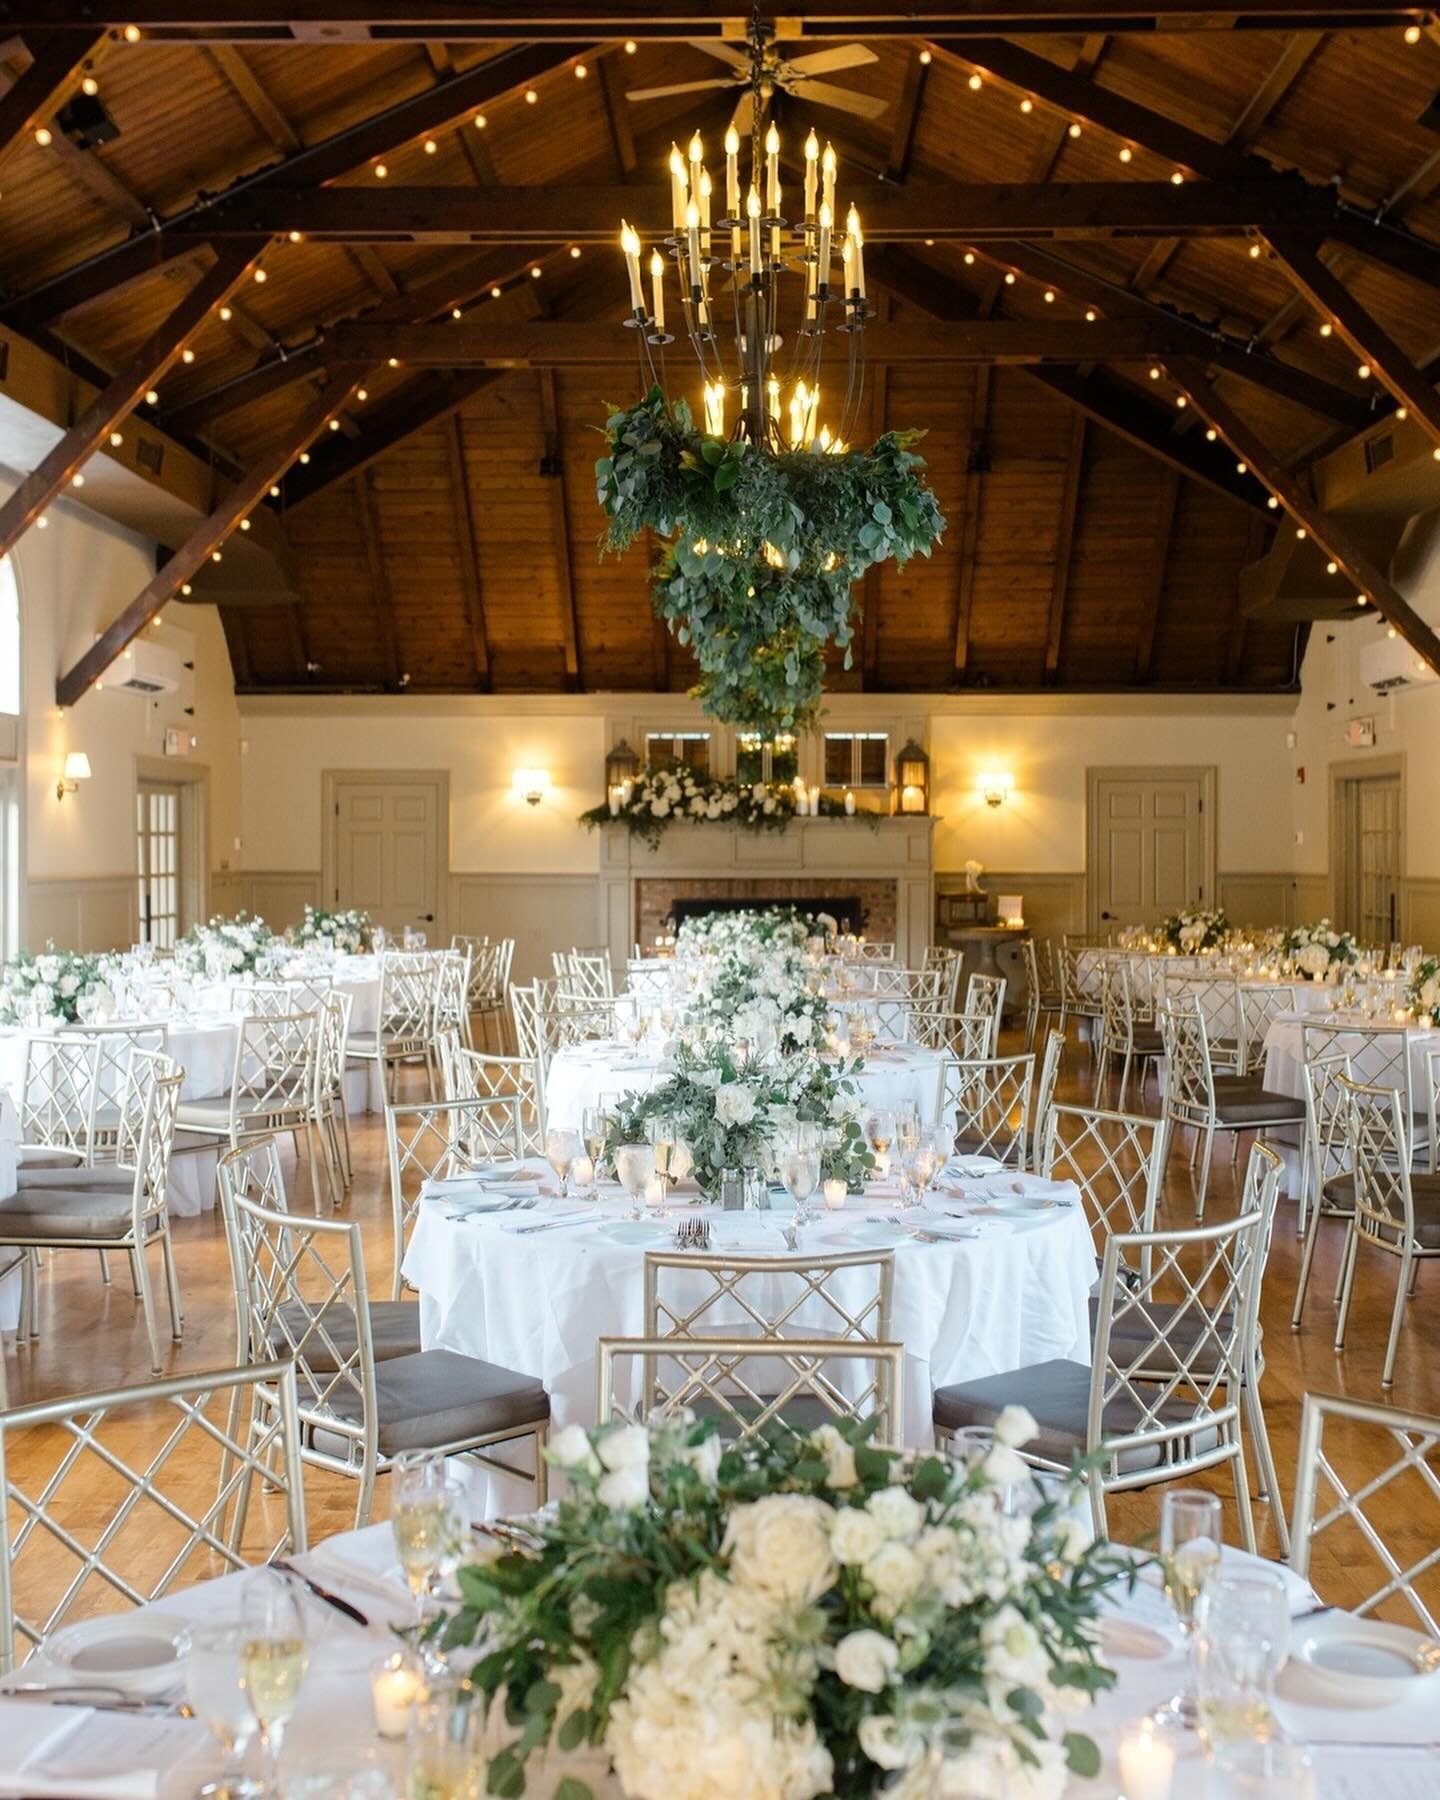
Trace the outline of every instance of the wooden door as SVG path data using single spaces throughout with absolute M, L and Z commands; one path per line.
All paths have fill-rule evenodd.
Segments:
M 140 941 L 162 949 L 173 949 L 181 929 L 181 794 L 179 785 L 143 780 L 137 784 L 136 803 L 138 881 L 138 910 Z
M 442 863 L 444 791 L 441 782 L 431 777 L 392 780 L 340 773 L 333 776 L 334 856 L 327 903 L 332 906 L 364 908 L 389 933 L 398 936 L 407 926 L 426 933 L 432 945 L 438 942 L 444 869 Z
M 1362 943 L 1386 946 L 1399 937 L 1399 912 L 1401 792 L 1399 776 L 1380 776 L 1356 782 L 1353 814 L 1355 839 L 1349 866 L 1354 870 L 1356 886 L 1352 911 Z
M 1207 904 L 1208 822 L 1204 812 L 1207 778 L 1202 770 L 1183 770 L 1164 773 L 1118 773 L 1091 771 L 1088 887 L 1092 927 L 1104 933 L 1128 925 L 1149 925 L 1183 908 Z

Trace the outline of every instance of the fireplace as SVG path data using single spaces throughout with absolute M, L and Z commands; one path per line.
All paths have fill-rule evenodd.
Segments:
M 802 912 L 828 912 L 842 928 L 863 932 L 874 942 L 894 942 L 896 930 L 896 884 L 893 879 L 873 878 L 848 879 L 832 876 L 822 878 L 641 876 L 634 881 L 637 941 L 646 945 L 686 918 L 718 911 L 794 906 Z
M 813 916 L 823 914 L 833 919 L 842 932 L 861 934 L 867 930 L 867 910 L 859 895 L 823 895 L 797 902 L 793 897 L 764 894 L 751 898 L 723 897 L 677 898 L 672 901 L 669 918 L 677 927 L 688 919 L 703 917 L 716 912 L 734 912 L 796 906 L 802 912 Z

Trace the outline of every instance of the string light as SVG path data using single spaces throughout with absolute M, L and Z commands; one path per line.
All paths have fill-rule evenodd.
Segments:
M 257 267 L 253 272 L 253 278 L 256 283 L 262 285 L 267 281 L 268 277 L 267 271 L 262 267 Z
M 627 55 L 632 55 L 636 53 L 637 47 L 636 41 L 632 39 L 627 39 L 624 44 L 624 50 Z
M 462 310 L 458 307 L 452 308 L 452 320 L 459 321 L 463 318 Z
M 1013 286 L 1017 279 L 1014 271 L 1006 271 L 1004 278 L 1005 284 Z
M 1252 242 L 1249 248 L 1249 254 L 1252 259 L 1258 259 L 1262 252 L 1262 246 L 1257 242 Z
M 1188 398 L 1183 394 L 1176 396 L 1176 405 L 1178 409 L 1184 409 L 1188 404 Z
M 1238 474 L 1243 475 L 1248 472 L 1248 466 L 1246 462 L 1242 461 L 1238 461 L 1236 465 L 1236 470 Z
M 1032 113 L 1034 108 L 1034 102 L 1028 97 L 1024 97 L 1020 103 L 1020 110 L 1023 114 L 1028 115 Z
M 502 297 L 503 289 L 497 285 L 491 288 L 490 292 L 492 299 L 498 299 Z
M 133 44 L 140 41 L 141 33 L 138 26 L 131 24 L 124 28 L 123 36 L 126 42 Z
M 923 66 L 929 66 L 933 60 L 933 53 L 928 49 L 922 49 L 919 53 L 918 61 Z
M 269 491 L 270 497 L 279 499 L 281 490 L 278 484 L 271 484 Z
M 1207 442 L 1215 442 L 1217 438 L 1217 432 L 1215 428 L 1211 427 L 1206 430 L 1205 435 Z
M 223 553 L 217 548 L 211 552 L 211 560 L 217 564 L 223 561 Z
M 218 315 L 219 319 L 223 322 L 229 322 L 233 316 L 232 308 L 228 305 L 223 305 L 219 308 Z
M 1185 178 L 1183 171 L 1177 169 L 1172 172 L 1170 179 L 1172 185 L 1178 186 L 1183 185 Z
M 588 66 L 585 63 L 581 62 L 575 65 L 574 72 L 576 78 L 582 80 L 587 79 L 589 72 Z
M 1266 505 L 1271 510 L 1278 510 L 1279 504 L 1278 498 L 1272 495 L 1267 500 Z M 1244 466 L 1240 464 L 1241 472 L 1243 472 Z
M 1368 604 L 1368 596 L 1362 593 L 1356 595 L 1356 602 L 1357 606 L 1363 607 Z
M 577 245 L 571 245 L 569 253 L 572 259 L 579 259 L 582 253 L 581 246 Z
M 248 532 L 251 528 L 251 519 L 245 518 L 240 521 L 239 526 L 240 530 Z
M 368 389 L 362 387 L 357 389 L 355 397 L 357 401 L 362 404 L 368 400 Z
M 88 74 L 83 77 L 81 84 L 82 92 L 89 97 L 93 97 L 98 94 L 99 88 L 98 80 L 92 74 Z
M 1133 151 L 1128 145 L 1122 146 L 1118 153 L 1119 160 L 1123 163 L 1127 164 L 1131 162 L 1133 158 Z
M 1305 527 L 1297 527 L 1295 534 L 1298 541 L 1303 541 L 1309 536 Z
M 473 122 L 475 128 L 479 130 L 485 130 L 489 121 L 484 113 L 477 113 Z
M 1082 127 L 1078 121 L 1072 121 L 1068 127 L 1068 136 L 1073 139 L 1079 138 L 1082 134 Z
M 297 460 L 302 465 L 307 465 L 310 461 L 310 455 L 308 451 L 302 451 L 299 455 Z
M 53 140 L 52 133 L 48 127 L 41 125 L 34 130 L 34 141 L 41 147 L 48 147 Z
M 187 346 L 181 353 L 182 362 L 186 364 L 193 364 L 195 360 L 195 351 Z
M 110 433 L 109 441 L 112 447 L 120 447 L 123 443 L 123 434 L 117 430 Z
M 1098 316 L 1095 308 L 1089 307 L 1085 310 L 1084 318 L 1086 322 L 1095 322 Z
M 973 265 L 975 261 L 975 252 L 967 250 L 964 254 L 963 259 L 964 263 L 968 266 Z
M 333 432 L 338 432 L 341 428 L 339 419 L 331 419 L 328 423 L 328 428 Z
M 1358 365 L 1357 372 L 1358 377 L 1362 380 L 1366 380 L 1370 378 L 1372 372 L 1369 363 L 1362 363 Z
M 532 266 L 530 270 L 530 276 L 534 279 L 540 279 L 542 275 L 542 269 L 538 264 Z
M 1043 299 L 1047 304 L 1055 302 L 1056 297 L 1055 291 L 1051 289 L 1045 289 Z
M 1408 419 L 1408 407 L 1402 405 L 1396 409 L 1395 418 L 1400 421 L 1404 421 Z
M 152 388 L 146 391 L 145 397 L 146 403 L 152 406 L 158 405 L 160 397 L 156 389 Z
M 82 473 L 76 472 L 71 479 L 71 486 L 76 489 L 83 488 L 86 479 Z
M 1319 330 L 1319 335 L 1323 338 L 1329 338 L 1333 333 L 1333 324 L 1328 320 L 1321 323 Z
M 298 230 L 291 230 L 288 234 L 289 243 L 298 244 L 302 242 L 303 238 L 303 233 Z
M 193 591 L 192 586 L 189 582 L 181 583 L 180 593 L 184 596 L 189 597 Z
M 399 358 L 392 356 L 387 359 L 388 366 L 393 369 L 399 367 Z
M 530 88 L 525 91 L 524 97 L 526 105 L 533 105 L 537 103 L 539 98 L 537 90 Z
M 1149 378 L 1153 381 L 1159 381 L 1161 374 L 1161 369 L 1157 366 L 1151 366 L 1148 372 Z
M 1329 560 L 1326 565 L 1326 573 L 1333 576 L 1338 573 L 1338 564 L 1333 560 Z
M 1403 40 L 1407 45 L 1413 46 L 1419 42 L 1422 34 L 1420 26 L 1416 24 L 1411 24 L 1404 29 Z
M 432 138 L 427 138 L 424 142 L 423 147 L 424 153 L 428 155 L 433 155 L 437 153 L 438 149 L 438 143 Z
M 968 85 L 971 90 L 977 92 L 981 90 L 983 83 L 980 73 L 977 71 L 972 73 L 968 80 Z
M 374 166 L 374 173 L 377 179 L 382 180 L 387 178 L 388 174 L 388 166 L 383 162 L 377 162 Z

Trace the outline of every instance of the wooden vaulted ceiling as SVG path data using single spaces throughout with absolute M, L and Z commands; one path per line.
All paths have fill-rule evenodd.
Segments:
M 641 221 L 673 138 L 699 124 L 716 151 L 731 102 L 705 93 L 629 104 L 627 89 L 703 80 L 720 65 L 678 36 L 685 17 L 661 5 L 645 21 L 575 3 L 530 45 L 515 20 L 492 41 L 405 31 L 394 41 L 293 42 L 281 26 L 246 31 L 183 23 L 184 5 L 153 7 L 139 42 L 82 32 L 63 0 L 52 0 L 6 52 L 0 167 L 0 319 L 100 381 L 123 370 L 190 292 L 198 314 L 142 413 L 243 483 L 226 529 L 253 503 L 276 511 L 293 604 L 236 596 L 221 612 L 240 690 L 568 691 L 688 687 L 694 666 L 651 618 L 644 545 L 619 562 L 597 561 L 593 464 L 606 407 L 636 391 L 619 256 L 572 190 L 634 188 Z M 811 124 L 841 152 L 841 195 L 896 223 L 868 251 L 878 344 L 926 331 L 960 351 L 870 364 L 864 406 L 870 428 L 924 426 L 931 479 L 950 525 L 934 557 L 867 578 L 855 670 L 833 685 L 879 691 L 981 686 L 1285 688 L 1296 680 L 1302 631 L 1240 612 L 1238 573 L 1263 553 L 1278 519 L 1254 470 L 1307 520 L 1309 462 L 1393 407 L 1395 391 L 1440 351 L 1440 122 L 1424 117 L 1440 89 L 1440 41 L 1404 39 L 1410 10 L 1357 6 L 1350 24 L 1290 0 L 1232 30 L 1157 30 L 1169 9 L 1124 7 L 1067 37 L 1033 29 L 1075 5 L 1011 7 L 1005 39 L 953 33 L 935 7 L 932 37 L 835 19 L 808 34 L 868 42 L 878 60 L 833 78 L 884 103 L 874 122 L 784 100 L 779 123 L 795 146 Z M 120 134 L 94 150 L 33 137 L 88 68 Z M 396 190 L 424 190 L 419 241 L 360 241 Z M 535 354 L 544 327 L 568 321 L 614 329 L 614 363 L 596 361 L 594 332 L 573 334 L 574 360 Z M 472 344 L 456 368 L 411 323 L 455 324 Z M 1047 353 L 1052 339 L 1083 341 L 1087 311 L 1099 315 L 1094 357 Z M 450 242 L 462 195 L 492 195 L 462 215 L 480 242 Z M 1363 379 L 1345 304 L 1354 303 L 1374 375 Z M 424 360 L 375 361 L 392 332 Z M 666 369 L 675 387 L 696 386 L 679 344 Z M 162 569 L 138 617 L 179 590 Z M 524 365 L 481 367 L 475 342 Z M 1158 192 L 1176 174 L 1173 236 Z M 301 209 L 316 191 L 360 198 Z M 390 16 L 352 4 L 335 18 Z

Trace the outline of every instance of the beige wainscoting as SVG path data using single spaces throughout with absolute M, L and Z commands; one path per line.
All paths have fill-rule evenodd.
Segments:
M 1047 939 L 1085 931 L 1086 884 L 1084 872 L 1007 872 L 986 868 L 982 880 L 983 889 L 992 899 L 1002 894 L 1022 896 L 1024 922 L 1036 938 Z M 964 873 L 937 871 L 935 881 L 937 897 L 965 893 Z
M 1287 872 L 1239 872 L 1219 875 L 1218 896 L 1220 907 L 1232 924 L 1241 927 L 1289 926 L 1305 915 L 1296 912 L 1296 877 Z
M 1402 934 L 1407 944 L 1419 943 L 1432 950 L 1440 949 L 1440 878 L 1403 878 L 1401 885 L 1401 908 Z
M 518 983 L 553 974 L 552 950 L 601 943 L 599 881 L 593 875 L 491 874 L 452 872 L 449 878 L 449 916 L 455 933 L 516 939 L 513 978 Z
M 242 910 L 262 918 L 277 932 L 299 922 L 307 903 L 318 904 L 321 890 L 319 871 L 227 871 L 212 872 L 210 883 L 209 915 L 232 915 Z
M 133 873 L 100 876 L 33 880 L 26 883 L 23 937 L 24 946 L 36 951 L 52 940 L 57 947 L 82 951 L 102 951 L 128 947 L 138 939 L 138 885 Z

